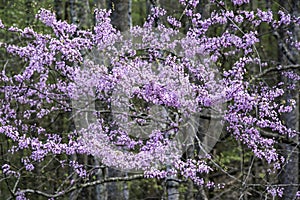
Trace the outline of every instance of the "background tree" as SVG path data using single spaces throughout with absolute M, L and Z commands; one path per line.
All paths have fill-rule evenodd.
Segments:
M 283 153 L 287 161 L 282 171 L 279 175 L 279 182 L 290 186 L 285 187 L 284 195 L 283 199 L 293 199 L 298 190 L 299 178 L 299 149 L 293 145 L 289 144 L 282 144 Z M 284 42 L 284 39 L 290 37 L 290 40 L 299 40 L 299 28 L 291 24 L 290 26 L 285 28 L 283 26 L 279 32 L 275 31 L 275 35 L 277 36 L 279 53 L 279 57 L 278 62 L 282 65 L 291 65 L 295 64 L 299 62 L 297 58 L 299 54 L 293 45 L 291 43 L 293 42 Z M 289 113 L 283 115 L 283 121 L 286 123 L 287 127 L 297 130 L 299 130 L 299 107 L 296 109 Z M 280 5 L 284 7 L 291 15 L 299 16 L 299 1 L 292 1 L 288 2 L 280 1 Z M 287 93 L 284 100 L 287 102 L 294 100 L 296 101 L 297 105 L 299 105 L 299 91 L 289 91 L 286 88 Z M 282 81 L 288 84 L 298 84 L 294 81 L 286 77 L 282 77 Z M 290 139 L 296 143 L 300 142 L 299 141 L 299 136 L 295 136 Z M 288 34 L 286 30 L 289 30 Z

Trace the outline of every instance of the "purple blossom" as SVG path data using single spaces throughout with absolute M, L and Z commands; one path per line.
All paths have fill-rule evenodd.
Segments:
M 266 191 L 274 197 L 278 196 L 281 197 L 282 197 L 284 189 L 285 188 L 275 187 L 269 187 L 266 189 L 268 190 Z
M 273 14 L 271 10 L 265 11 L 263 11 L 259 9 L 257 9 L 257 16 L 264 22 L 271 23 L 273 20 Z
M 290 14 L 285 14 L 283 11 L 279 10 L 278 13 L 280 16 L 280 21 L 278 22 L 280 26 L 281 25 L 289 25 L 291 22 L 291 18 Z
M 168 22 L 175 27 L 176 27 L 180 28 L 181 26 L 181 25 L 180 21 L 179 21 L 172 17 L 168 16 L 167 19 Z
M 16 193 L 16 200 L 28 200 L 25 195 L 25 193 L 20 190 L 19 189 Z
M 245 4 L 250 2 L 250 0 L 231 0 L 234 5 L 240 5 Z

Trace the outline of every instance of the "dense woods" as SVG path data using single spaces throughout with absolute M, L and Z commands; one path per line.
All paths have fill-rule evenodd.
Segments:
M 232 199 L 278 199 L 291 200 L 300 198 L 299 181 L 299 49 L 300 4 L 298 0 L 233 0 L 229 1 L 139 0 L 0 0 L 0 7 L 0 157 L 0 199 L 84 199 L 91 200 L 152 199 L 185 200 Z M 116 155 L 139 155 L 142 151 L 156 157 L 145 161 L 147 167 L 137 170 L 122 167 L 142 163 L 138 158 L 120 160 Z M 129 107 L 114 113 L 114 98 L 121 102 L 124 94 L 114 92 L 124 90 L 130 97 Z M 176 146 L 171 152 L 162 149 L 182 132 L 184 139 L 178 139 L 184 144 L 178 155 Z M 98 120 L 86 120 L 88 109 L 73 99 L 79 96 L 80 101 L 92 103 Z M 149 128 L 154 137 L 138 139 L 143 131 L 147 131 L 148 124 L 160 126 L 165 132 Z M 118 147 L 115 155 L 103 147 L 111 143 L 98 142 L 107 137 Z M 86 74 L 76 74 L 83 66 L 92 66 Z M 135 134 L 136 129 L 127 124 L 136 123 L 141 133 Z M 165 159 L 158 151 L 171 153 Z M 115 156 L 112 162 L 103 155 Z M 93 127 L 95 121 L 101 123 L 101 127 Z M 96 91 L 91 101 L 89 91 Z M 149 70 L 136 70 L 135 65 Z M 112 10 L 109 15 L 100 9 Z M 97 134 L 102 131 L 106 133 L 105 137 Z M 84 90 L 88 93 L 80 94 L 75 92 Z M 124 119 L 122 115 L 125 111 L 129 113 Z M 75 83 L 82 83 L 80 90 Z M 177 40 L 182 46 L 176 48 Z M 123 35 L 125 40 L 117 40 Z M 126 136 L 121 134 L 133 131 Z M 89 139 L 80 141 L 83 136 Z M 55 14 L 56 22 L 51 13 Z

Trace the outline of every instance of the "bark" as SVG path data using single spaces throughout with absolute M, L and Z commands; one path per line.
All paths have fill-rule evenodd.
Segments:
M 132 22 L 131 21 L 131 0 L 112 0 L 108 2 L 108 9 L 112 10 L 111 18 L 111 22 L 114 27 L 120 31 L 123 32 L 127 31 L 130 27 Z M 107 184 L 107 194 L 108 199 L 115 200 L 122 199 L 123 200 L 129 199 L 129 194 L 128 187 L 127 183 L 121 182 L 122 183 L 115 182 Z M 124 177 L 128 176 L 123 172 L 109 167 L 108 172 L 108 177 Z
M 207 0 L 200 0 L 200 1 L 196 8 L 196 11 L 201 14 L 201 15 L 203 19 L 207 19 L 210 15 L 210 2 Z
M 81 11 L 83 18 L 82 22 L 84 23 L 80 24 L 82 26 L 80 27 L 86 28 L 90 28 L 92 25 L 93 21 L 91 15 L 90 16 L 91 11 L 90 4 L 89 5 L 89 0 L 84 0 L 86 1 L 82 2 L 83 5 L 81 7 Z
M 88 28 L 91 24 L 92 20 L 89 14 L 90 10 L 89 1 L 87 0 L 83 1 L 75 0 L 69 0 L 66 6 L 65 14 L 70 17 L 67 19 L 72 23 L 84 28 Z M 95 199 L 94 197 L 96 193 L 94 187 L 93 189 L 89 188 L 80 188 L 70 193 L 69 200 L 86 198 L 84 199 Z M 87 128 L 90 123 L 94 123 L 90 120 L 94 119 L 93 116 L 90 116 L 90 113 L 86 113 L 82 112 L 82 116 L 76 118 L 76 121 L 74 121 L 76 130 L 80 130 L 82 128 Z M 94 161 L 92 158 L 87 155 L 72 155 L 71 160 L 80 162 L 87 166 Z M 75 108 L 83 108 L 86 106 L 84 105 L 86 101 L 92 102 L 93 100 L 89 95 L 82 97 L 81 101 L 75 102 L 71 102 Z M 79 177 L 74 172 L 72 179 L 75 180 Z M 91 110 L 94 110 L 93 104 L 89 104 Z M 73 171 L 69 172 L 72 173 Z
M 175 181 L 171 180 L 167 180 L 167 188 L 168 200 L 179 200 L 179 193 L 178 189 L 179 183 Z
M 57 19 L 62 20 L 63 18 L 63 12 L 62 8 L 63 10 L 63 5 L 62 0 L 54 0 L 54 9 Z
M 151 15 L 151 9 L 155 7 L 160 7 L 160 0 L 147 0 L 146 3 L 146 12 L 147 16 Z M 159 22 L 158 18 L 157 20 L 156 18 L 155 21 L 154 27 L 157 27 Z
M 99 184 L 95 186 L 95 200 L 107 200 L 108 195 L 107 192 L 107 184 L 105 183 L 101 184 Z M 106 179 L 107 169 L 108 168 L 99 169 L 101 168 L 99 168 L 96 175 L 97 176 L 97 180 L 102 180 Z M 100 166 L 100 163 L 98 159 L 96 157 L 94 160 L 94 166 Z
M 78 18 L 77 14 L 78 12 L 75 4 L 76 2 L 76 0 L 71 0 L 69 1 L 70 9 L 69 11 L 70 15 L 70 19 L 71 23 L 77 24 L 78 22 Z
M 153 2 L 149 0 L 146 0 L 146 15 L 149 16 L 151 12 L 151 9 L 153 5 Z
M 97 8 L 100 9 L 106 9 L 107 7 L 107 1 L 105 0 L 94 0 L 94 6 L 95 4 Z
M 129 0 L 128 10 L 128 14 L 129 28 L 131 29 L 133 24 L 132 21 L 132 0 Z
M 114 27 L 122 32 L 126 31 L 130 28 L 130 24 L 131 18 L 130 20 L 131 15 L 129 7 L 130 5 L 130 0 L 111 0 L 109 3 L 109 8 L 112 9 L 111 19 L 111 23 L 115 26 Z
M 194 186 L 193 181 L 189 180 L 188 179 L 187 191 L 185 195 L 185 200 L 194 200 Z
M 285 156 L 286 162 L 279 177 L 280 183 L 290 185 L 284 188 L 283 198 L 281 199 L 287 200 L 294 199 L 298 189 L 297 184 L 299 183 L 298 179 L 299 173 L 299 155 L 298 148 L 290 144 L 282 144 L 283 155 Z M 280 38 L 278 38 L 280 51 L 279 54 L 279 60 L 282 65 L 290 64 L 294 64 L 298 62 L 297 57 L 298 56 L 296 52 L 290 45 L 283 42 L 283 38 L 287 38 L 286 31 L 282 30 L 279 32 Z M 299 118 L 298 107 L 291 112 L 283 115 L 283 120 L 288 128 L 299 130 Z M 286 8 L 286 9 L 291 11 L 290 13 L 294 15 L 298 16 L 299 12 L 299 0 L 292 0 L 291 2 L 285 1 L 280 1 L 280 4 Z M 299 100 L 299 95 L 298 91 L 293 91 L 286 89 L 286 93 L 284 97 L 286 102 L 288 102 L 292 99 L 296 100 L 298 106 Z M 294 40 L 299 39 L 298 35 L 299 31 L 294 26 L 290 26 L 289 31 L 293 34 Z M 282 77 L 282 81 L 288 84 L 292 83 L 294 81 L 285 77 Z M 296 136 L 291 139 L 298 143 L 300 137 Z

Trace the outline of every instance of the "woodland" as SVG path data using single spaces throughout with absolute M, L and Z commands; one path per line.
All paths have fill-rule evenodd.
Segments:
M 236 199 L 243 200 L 274 199 L 293 200 L 300 199 L 299 178 L 299 116 L 300 46 L 300 1 L 295 0 L 0 0 L 0 200 L 37 200 L 188 200 L 223 200 Z

